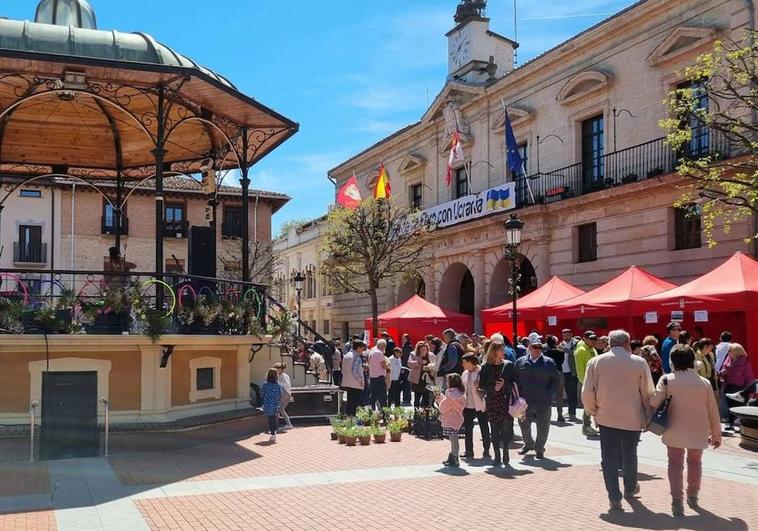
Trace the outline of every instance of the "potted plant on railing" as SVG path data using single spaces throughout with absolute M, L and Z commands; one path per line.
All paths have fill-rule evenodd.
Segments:
M 81 302 L 81 311 L 87 324 L 86 329 L 88 334 L 120 334 L 128 330 L 133 321 L 130 315 L 129 302 L 130 298 L 125 290 L 119 286 L 107 286 L 102 292 L 101 296 L 93 300 L 88 300 Z
M 628 184 L 636 182 L 638 179 L 638 175 L 635 173 L 630 173 L 626 175 L 621 180 L 622 184 Z
M 24 329 L 22 322 L 22 316 L 24 309 L 23 301 L 12 298 L 0 297 L 0 333 L 19 334 L 23 333 Z
M 154 308 L 140 286 L 133 286 L 129 293 L 130 302 L 136 318 L 136 325 L 135 332 L 143 334 L 155 342 L 168 330 L 171 324 L 171 310 L 168 311 L 162 307 Z
M 407 421 L 404 419 L 397 419 L 389 422 L 387 428 L 390 433 L 390 442 L 400 442 L 402 438 L 402 434 L 405 429 L 407 425 Z
M 362 446 L 370 445 L 373 429 L 369 426 L 364 426 L 359 428 L 358 429 L 358 438 Z
M 378 444 L 384 444 L 386 441 L 386 428 L 377 426 L 372 428 L 372 433 L 374 438 L 374 442 Z
M 194 335 L 219 335 L 219 320 L 222 310 L 221 304 L 213 298 L 206 295 L 201 295 L 190 305 L 185 305 L 181 307 L 177 313 L 177 321 L 180 333 Z

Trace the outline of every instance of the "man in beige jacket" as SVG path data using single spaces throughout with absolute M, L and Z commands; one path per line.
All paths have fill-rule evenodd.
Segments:
M 588 364 L 581 397 L 586 411 L 595 418 L 600 428 L 600 437 L 603 474 L 612 512 L 622 510 L 622 494 L 619 488 L 618 470 L 623 468 L 624 496 L 630 497 L 640 492 L 637 480 L 637 448 L 642 430 L 646 427 L 650 400 L 655 390 L 651 374 L 646 361 L 630 353 L 630 335 L 622 330 L 614 330 L 609 335 L 611 351 L 591 359 Z

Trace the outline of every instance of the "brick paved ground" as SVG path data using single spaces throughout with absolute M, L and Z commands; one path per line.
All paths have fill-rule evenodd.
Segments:
M 580 426 L 552 427 L 545 462 L 511 452 L 514 468 L 493 472 L 485 462 L 476 461 L 454 475 L 439 465 L 448 453 L 448 441 L 425 441 L 405 435 L 402 442 L 349 448 L 330 440 L 328 426 L 300 427 L 279 436 L 276 445 L 268 444 L 266 434 L 242 437 L 236 432 L 226 443 L 209 436 L 207 444 L 175 449 L 170 439 L 160 446 L 165 450 L 116 455 L 108 459 L 89 459 L 33 464 L 17 461 L 0 463 L 0 514 L 0 530 L 221 529 L 466 529 L 623 529 L 745 530 L 758 527 L 758 456 L 737 447 L 737 438 L 730 438 L 724 449 L 705 453 L 705 479 L 701 500 L 705 508 L 699 515 L 688 509 L 686 518 L 674 519 L 670 514 L 665 452 L 658 438 L 646 434 L 640 447 L 642 494 L 622 515 L 609 516 L 599 463 L 599 443 L 580 436 Z M 341 500 L 351 500 L 345 513 Z M 451 511 L 440 511 L 448 503 Z
M 742 489 L 739 484 L 715 480 L 706 482 L 702 495 L 704 509 L 700 515 L 688 509 L 686 518 L 676 519 L 669 515 L 667 484 L 660 469 L 644 467 L 641 496 L 621 515 L 609 517 L 599 468 L 595 466 L 571 466 L 552 473 L 536 468 L 532 471 L 467 474 L 452 476 L 440 472 L 437 477 L 394 481 L 355 483 L 339 485 L 281 489 L 138 501 L 138 507 L 153 529 L 322 529 L 357 530 L 422 529 L 454 530 L 467 529 L 530 529 L 590 531 L 616 528 L 685 529 L 723 531 L 748 529 L 758 525 L 758 489 Z M 340 500 L 352 500 L 352 509 L 346 512 Z M 740 496 L 740 504 L 734 503 L 736 494 Z
M 0 515 L 0 531 L 54 531 L 56 527 L 55 517 L 53 509 L 52 510 L 40 511 L 12 514 Z

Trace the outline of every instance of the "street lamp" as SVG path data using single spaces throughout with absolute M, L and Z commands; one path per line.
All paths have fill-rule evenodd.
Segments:
M 305 278 L 301 272 L 297 271 L 294 275 L 292 279 L 294 286 L 296 290 L 297 298 L 297 316 L 298 320 L 297 327 L 297 333 L 299 338 L 301 334 L 301 295 Z
M 512 316 L 513 338 L 513 347 L 517 347 L 517 338 L 518 340 L 517 327 L 518 320 L 517 313 L 517 300 L 520 289 L 519 290 L 520 272 L 517 263 L 519 260 L 519 248 L 521 243 L 523 227 L 525 223 L 520 220 L 514 212 L 505 223 L 505 257 L 509 261 L 511 270 L 510 289 L 512 296 Z

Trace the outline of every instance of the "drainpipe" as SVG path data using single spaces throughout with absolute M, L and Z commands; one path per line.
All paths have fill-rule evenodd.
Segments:
M 55 215 L 55 194 L 56 192 L 55 181 L 54 179 L 50 186 L 51 190 L 51 216 L 50 239 L 50 269 L 53 270 L 55 269 L 55 236 L 56 232 Z
M 74 229 L 75 219 L 76 203 L 75 199 L 76 195 L 76 181 L 72 185 L 71 212 L 70 242 L 70 268 L 73 272 L 75 269 L 75 234 Z M 72 286 L 74 281 L 72 277 Z
M 260 197 L 260 195 L 256 195 L 255 205 L 254 210 L 254 214 L 253 241 L 257 243 L 257 214 L 258 204 Z

